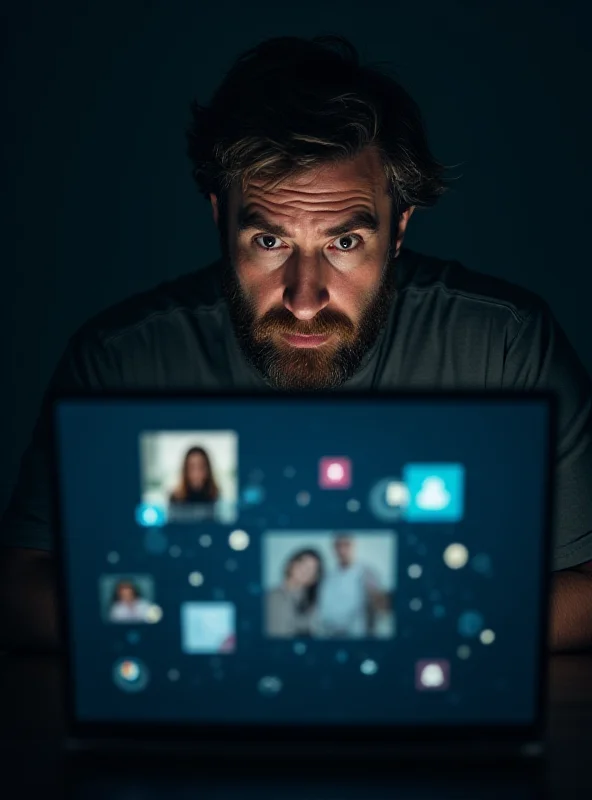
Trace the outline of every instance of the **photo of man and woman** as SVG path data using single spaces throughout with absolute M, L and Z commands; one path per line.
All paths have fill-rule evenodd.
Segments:
M 237 493 L 238 437 L 234 431 L 202 431 L 182 432 L 144 432 L 140 439 L 142 474 L 142 500 L 144 504 L 166 509 L 168 522 L 193 522 L 210 518 L 230 525 L 237 520 Z
M 394 602 L 396 567 L 396 535 L 391 531 L 314 531 L 310 532 L 268 532 L 264 538 L 263 561 L 263 575 L 265 602 L 264 634 L 276 638 L 355 639 L 389 639 L 395 635 Z
M 154 603 L 154 582 L 150 576 L 142 575 L 125 576 L 121 575 L 103 575 L 100 580 L 100 600 L 103 620 L 112 623 L 144 623 L 149 621 L 149 612 Z

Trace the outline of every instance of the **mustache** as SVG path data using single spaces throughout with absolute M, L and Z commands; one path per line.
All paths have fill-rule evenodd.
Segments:
M 351 320 L 342 313 L 333 310 L 323 309 L 310 321 L 296 319 L 288 309 L 278 308 L 269 311 L 259 320 L 255 324 L 253 330 L 255 338 L 260 339 L 266 338 L 273 334 L 312 335 L 317 335 L 321 336 L 336 333 L 346 336 L 354 334 L 355 327 Z

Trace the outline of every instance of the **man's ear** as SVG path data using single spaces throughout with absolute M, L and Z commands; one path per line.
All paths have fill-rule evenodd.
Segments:
M 407 225 L 411 216 L 415 210 L 415 206 L 411 206 L 404 211 L 401 215 L 399 219 L 398 226 L 398 231 L 396 241 L 396 256 L 398 256 L 402 245 L 406 230 Z
M 210 193 L 210 199 L 212 206 L 213 215 L 214 221 L 217 227 L 219 226 L 219 209 L 217 196 L 213 193 Z

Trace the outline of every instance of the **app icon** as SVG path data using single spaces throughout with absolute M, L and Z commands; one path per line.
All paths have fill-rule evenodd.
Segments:
M 140 691 L 146 687 L 149 679 L 149 674 L 147 668 L 139 659 L 131 658 L 120 658 L 115 662 L 112 672 L 113 679 L 118 688 L 128 692 L 135 692 Z
M 450 684 L 450 665 L 449 661 L 440 659 L 424 659 L 416 662 L 415 669 L 415 683 L 417 691 L 440 691 L 448 689 Z
M 463 464 L 407 464 L 404 469 L 404 482 L 409 492 L 409 503 L 405 512 L 406 520 L 414 522 L 456 522 L 462 519 L 464 511 L 464 490 L 465 472 Z
M 226 602 L 186 602 L 181 605 L 182 648 L 185 653 L 192 654 L 208 654 L 231 653 L 236 649 L 236 609 L 234 604 Z
M 166 516 L 165 509 L 157 505 L 147 504 L 139 504 L 136 509 L 136 521 L 141 525 L 146 527 L 161 526 L 166 523 Z
M 326 489 L 346 489 L 350 487 L 352 482 L 352 473 L 351 460 L 346 457 L 322 457 L 319 463 L 319 487 Z

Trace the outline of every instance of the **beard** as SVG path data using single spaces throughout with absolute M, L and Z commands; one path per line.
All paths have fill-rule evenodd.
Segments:
M 273 388 L 287 390 L 315 390 L 336 388 L 351 378 L 358 370 L 365 356 L 372 348 L 386 324 L 396 293 L 395 259 L 392 246 L 388 252 L 379 282 L 369 295 L 362 298 L 359 320 L 355 325 L 344 313 L 324 308 L 310 321 L 299 320 L 285 307 L 271 309 L 258 319 L 252 302 L 241 286 L 227 250 L 224 258 L 223 289 L 238 342 L 246 359 Z M 332 336 L 328 342 L 318 347 L 296 348 L 282 341 L 282 334 L 290 334 Z

